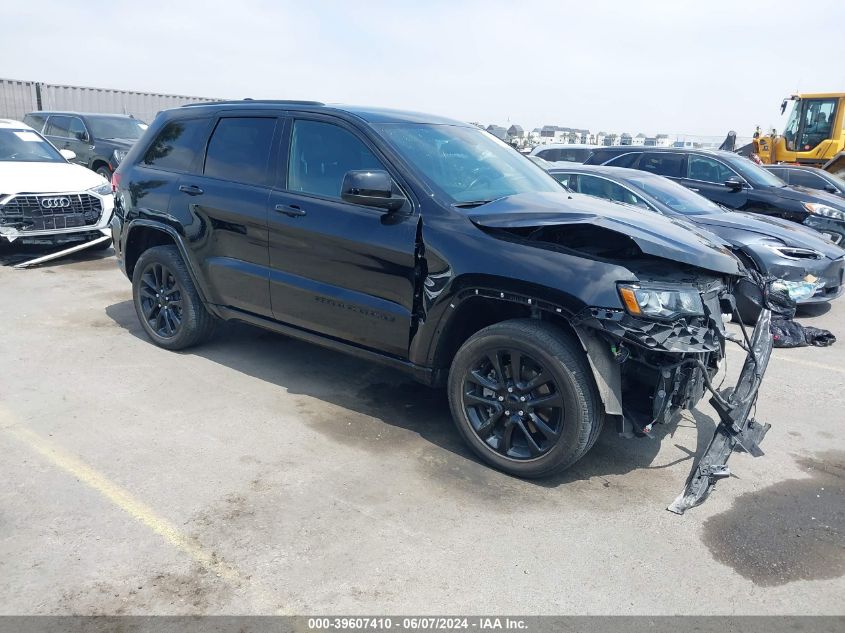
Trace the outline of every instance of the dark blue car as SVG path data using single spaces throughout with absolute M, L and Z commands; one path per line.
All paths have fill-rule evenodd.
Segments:
M 845 251 L 815 231 L 780 218 L 729 210 L 664 177 L 640 171 L 616 167 L 573 165 L 548 170 L 557 180 L 573 191 L 643 208 L 690 223 L 721 238 L 746 265 L 764 274 L 779 278 L 799 304 L 829 301 L 843 294 L 843 271 L 845 267 Z M 749 320 L 756 319 L 756 308 L 738 295 L 742 317 Z

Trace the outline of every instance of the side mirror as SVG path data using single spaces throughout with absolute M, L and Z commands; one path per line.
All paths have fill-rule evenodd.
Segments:
M 88 142 L 89 138 L 87 133 L 85 132 L 76 132 L 75 135 L 76 140 L 83 142 Z
M 724 182 L 725 187 L 727 187 L 730 191 L 737 192 L 743 189 L 743 183 L 738 180 L 734 178 L 731 178 Z
M 833 185 L 829 184 L 826 184 L 824 188 L 825 191 L 831 193 L 835 194 L 839 193 L 838 189 Z
M 390 176 L 386 171 L 378 170 L 353 170 L 347 172 L 344 176 L 341 189 L 341 198 L 348 203 L 385 209 L 389 212 L 395 212 L 402 208 L 406 202 L 406 198 L 398 194 L 394 193 L 393 182 Z
M 60 149 L 59 152 L 66 160 L 71 161 L 75 159 L 77 155 L 74 151 L 67 149 Z

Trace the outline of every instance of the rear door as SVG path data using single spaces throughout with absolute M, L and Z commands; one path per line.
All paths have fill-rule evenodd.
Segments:
M 221 115 L 215 120 L 204 152 L 200 150 L 200 161 L 192 172 L 183 174 L 171 199 L 171 213 L 190 218 L 203 238 L 195 242 L 194 249 L 209 287 L 210 299 L 213 303 L 267 317 L 273 316 L 270 304 L 267 209 L 273 163 L 270 159 L 278 153 L 271 150 L 278 144 L 280 121 L 274 113 L 254 114 L 235 113 Z
M 694 154 L 688 155 L 685 178 L 680 181 L 683 185 L 709 199 L 733 209 L 744 210 L 749 207 L 749 195 L 750 187 L 740 175 L 724 163 L 709 156 Z M 743 184 L 741 190 L 730 187 L 724 183 L 730 180 L 735 180 Z
M 277 186 L 271 195 L 269 220 L 270 264 L 270 291 L 274 315 L 280 321 L 403 358 L 407 357 L 413 305 L 417 216 L 410 202 L 406 211 L 388 215 L 384 210 L 347 203 L 339 196 L 345 172 L 352 170 L 386 170 L 399 183 L 398 172 L 391 167 L 373 144 L 358 130 L 344 121 L 320 115 L 297 115 L 291 120 L 286 137 L 284 159 L 279 161 Z M 409 191 L 397 184 L 407 195 Z

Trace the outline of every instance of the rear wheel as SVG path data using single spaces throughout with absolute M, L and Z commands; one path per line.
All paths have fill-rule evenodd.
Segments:
M 179 350 L 201 343 L 213 334 L 215 320 L 202 303 L 185 264 L 175 246 L 156 246 L 144 252 L 137 261 L 133 274 L 133 297 L 137 315 L 146 333 L 157 346 L 172 350 Z
M 603 419 L 592 376 L 583 351 L 565 332 L 540 321 L 526 319 L 508 321 L 490 326 L 473 335 L 459 350 L 450 369 L 448 389 L 451 410 L 458 429 L 467 443 L 484 461 L 501 470 L 522 477 L 540 477 L 564 470 L 579 460 L 595 441 Z

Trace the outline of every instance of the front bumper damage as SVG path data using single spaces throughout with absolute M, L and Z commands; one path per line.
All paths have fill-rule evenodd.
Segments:
M 771 312 L 765 307 L 750 338 L 743 328 L 742 337 L 726 330 L 722 314 L 735 312 L 734 296 L 718 283 L 711 283 L 700 288 L 705 316 L 668 322 L 631 317 L 626 311 L 592 308 L 577 316 L 573 324 L 587 351 L 607 413 L 619 417 L 621 436 L 651 436 L 655 424 L 677 423 L 682 409 L 693 408 L 708 391 L 712 396 L 710 400 L 720 419 L 712 439 L 705 450 L 701 452 L 683 491 L 667 509 L 678 514 L 703 502 L 719 479 L 729 476 L 727 460 L 737 446 L 754 456 L 762 455 L 759 444 L 769 427 L 754 420 L 750 415 L 772 351 L 773 341 L 770 330 Z M 746 349 L 746 358 L 737 383 L 733 389 L 719 390 L 712 383 L 724 358 L 728 342 Z
M 750 415 L 773 349 L 773 339 L 770 331 L 771 311 L 765 308 L 761 313 L 752 336 L 746 358 L 736 387 L 728 392 L 716 393 L 709 401 L 719 414 L 720 420 L 710 444 L 701 455 L 690 476 L 682 493 L 666 508 L 677 514 L 683 514 L 685 510 L 704 502 L 717 480 L 731 476 L 726 463 L 734 449 L 738 446 L 755 458 L 764 455 L 759 445 L 770 428 L 770 424 L 757 422 Z

